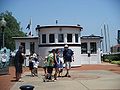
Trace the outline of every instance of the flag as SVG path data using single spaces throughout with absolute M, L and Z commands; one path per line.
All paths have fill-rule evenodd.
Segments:
M 56 20 L 56 24 L 58 24 L 58 20 Z
M 30 20 L 26 28 L 26 29 L 30 30 L 31 22 L 31 18 Z
M 28 35 L 31 35 L 31 31 L 30 31 Z

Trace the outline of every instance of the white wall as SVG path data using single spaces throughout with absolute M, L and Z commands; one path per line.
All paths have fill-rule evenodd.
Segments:
M 101 63 L 101 59 L 100 48 L 100 39 L 85 39 L 81 40 L 81 43 L 86 42 L 88 43 L 88 51 L 90 47 L 90 42 L 96 42 L 97 46 L 97 53 L 95 54 L 90 54 L 90 57 L 88 57 L 88 54 L 81 54 L 81 64 L 100 64 Z
M 37 33 L 41 36 L 39 37 L 42 37 L 42 34 L 46 34 L 46 40 L 47 38 L 46 42 L 48 42 L 45 44 L 69 44 L 67 45 L 71 44 L 79 44 L 80 45 L 81 44 L 80 35 L 80 29 L 78 28 L 62 27 L 55 27 L 57 28 L 53 27 L 55 28 L 43 28 L 39 30 L 41 31 Z M 79 46 L 70 46 L 69 48 L 73 50 L 74 52 L 74 57 L 75 61 L 73 63 L 72 61 L 72 66 L 81 66 L 81 61 L 80 63 L 81 59 L 80 61 L 81 57 L 80 56 L 81 51 L 81 47 Z M 45 58 L 45 56 L 49 53 L 47 52 L 53 50 L 51 49 L 60 48 L 64 48 L 64 46 L 59 46 L 61 47 L 57 46 L 53 46 L 55 47 L 51 46 L 49 47 L 39 47 L 39 55 L 44 58 Z M 49 43 L 49 34 L 55 34 L 55 43 Z M 62 43 L 58 43 L 58 34 L 64 34 L 64 42 Z M 72 34 L 72 42 L 68 43 L 67 42 L 67 34 Z M 78 43 L 75 42 L 75 34 L 78 34 L 78 40 L 79 38 Z M 42 38 L 40 38 L 40 45 L 45 45 L 43 44 L 42 43 Z M 42 64 L 42 61 L 41 62 Z
M 72 66 L 81 66 L 83 64 L 97 64 L 101 63 L 100 44 L 100 39 L 82 39 L 80 38 L 81 32 L 79 29 L 80 28 L 70 28 L 62 27 L 62 29 L 61 31 L 59 26 L 57 29 L 57 27 L 55 28 L 43 28 L 39 30 L 41 31 L 37 33 L 40 34 L 37 36 L 41 36 L 37 38 L 39 39 L 16 39 L 15 41 L 16 45 L 16 49 L 18 49 L 21 42 L 25 42 L 26 51 L 26 55 L 29 55 L 30 53 L 30 42 L 35 42 L 35 52 L 41 57 L 44 59 L 47 54 L 48 56 L 48 51 L 51 51 L 52 49 L 59 48 L 64 48 L 64 46 L 46 46 L 38 47 L 38 45 L 55 44 L 55 45 L 60 44 L 69 44 L 67 45 L 72 44 L 72 45 L 76 44 L 80 45 L 82 41 L 83 42 L 87 42 L 88 44 L 88 48 L 90 48 L 90 42 L 96 42 L 97 44 L 97 53 L 95 54 L 91 54 L 90 58 L 89 56 L 88 58 L 88 54 L 81 54 L 81 47 L 79 46 L 70 46 L 69 48 L 73 50 L 74 52 L 74 62 L 72 62 Z M 55 34 L 55 43 L 49 43 L 49 34 Z M 58 43 L 58 34 L 64 34 L 64 42 L 62 43 Z M 72 34 L 73 38 L 72 37 L 72 41 L 71 43 L 67 43 L 67 34 L 70 34 L 68 33 Z M 47 38 L 46 42 L 47 42 L 46 44 L 42 44 L 42 34 L 46 34 L 46 40 Z M 79 37 L 78 43 L 75 42 L 75 34 L 78 34 L 78 39 Z M 27 65 L 28 64 L 28 60 L 26 60 Z M 43 60 L 41 60 L 41 65 L 43 62 Z
M 79 29 L 80 28 L 61 28 L 61 31 L 60 28 L 43 28 L 39 30 L 41 31 L 39 32 L 38 32 L 40 36 L 40 37 L 42 37 L 42 34 L 46 34 L 46 44 L 50 44 L 49 41 L 49 34 L 55 34 L 56 39 L 55 37 L 55 43 L 53 44 L 57 44 L 58 42 L 58 36 L 56 35 L 60 34 L 64 34 L 64 44 L 67 44 L 67 34 L 72 34 L 73 36 L 72 40 L 73 42 L 68 43 L 71 44 L 75 43 L 75 36 L 74 38 L 75 34 L 78 34 L 79 40 L 78 41 L 79 45 L 81 43 L 80 40 L 81 42 L 80 37 L 80 33 L 81 33 Z M 42 44 L 42 38 L 41 38 L 40 39 L 40 44 Z M 61 44 L 62 44 L 62 43 L 61 42 Z
M 38 39 L 17 39 L 15 40 L 16 50 L 18 50 L 18 49 L 21 44 L 21 42 L 24 42 L 25 44 L 25 52 L 26 58 L 24 62 L 24 66 L 29 66 L 29 62 L 30 48 L 30 42 L 35 42 L 35 53 L 39 54 L 38 53 Z
M 35 52 L 38 53 L 38 39 L 16 39 L 15 42 L 16 47 L 15 45 L 16 49 L 18 49 L 21 44 L 21 42 L 24 42 L 25 44 L 25 53 L 26 55 L 30 55 L 30 42 L 35 42 Z

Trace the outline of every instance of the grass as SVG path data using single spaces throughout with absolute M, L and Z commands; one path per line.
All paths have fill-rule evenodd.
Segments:
M 120 65 L 120 60 L 118 61 L 113 61 L 115 60 L 111 61 L 112 64 L 116 64 Z

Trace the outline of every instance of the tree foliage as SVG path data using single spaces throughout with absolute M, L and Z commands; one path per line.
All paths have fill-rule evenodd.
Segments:
M 20 27 L 20 23 L 18 23 L 16 19 L 12 14 L 12 12 L 11 12 L 5 11 L 7 12 L 0 13 L 0 20 L 1 20 L 3 16 L 6 22 L 7 22 L 6 25 L 5 29 L 4 30 L 5 46 L 6 47 L 12 50 L 16 49 L 15 48 L 15 43 L 13 39 L 11 38 L 14 37 L 21 37 L 25 36 L 25 35 L 24 31 L 23 33 Z M 1 29 L 0 31 L 1 33 Z

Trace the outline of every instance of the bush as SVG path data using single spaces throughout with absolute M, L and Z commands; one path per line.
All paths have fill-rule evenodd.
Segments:
M 120 65 L 120 60 L 118 61 L 111 61 L 112 64 L 116 64 Z
M 106 60 L 110 62 L 111 61 L 120 61 L 120 54 L 111 54 L 107 55 L 104 55 L 103 57 L 103 61 L 107 61 Z

